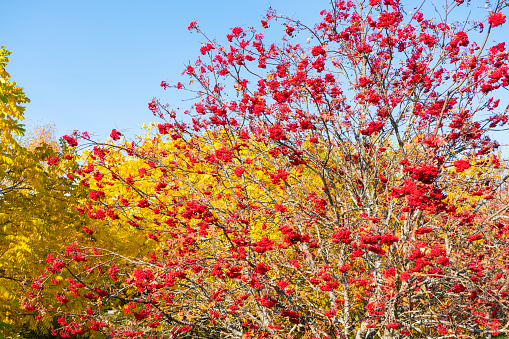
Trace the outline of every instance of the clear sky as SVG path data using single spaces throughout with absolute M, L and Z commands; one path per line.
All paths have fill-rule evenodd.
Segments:
M 113 128 L 126 131 L 128 135 L 138 134 L 140 124 L 157 120 L 147 108 L 147 104 L 155 96 L 160 97 L 161 102 L 184 107 L 190 106 L 189 102 L 183 103 L 175 91 L 164 91 L 159 85 L 162 80 L 172 83 L 189 79 L 180 75 L 187 61 L 194 61 L 199 54 L 202 37 L 195 33 L 191 34 L 187 29 L 190 22 L 196 20 L 209 37 L 224 41 L 229 29 L 236 26 L 261 28 L 260 22 L 270 5 L 278 11 L 312 25 L 318 17 L 321 10 L 328 7 L 328 1 L 284 0 L 236 0 L 202 1 L 148 0 L 144 1 L 118 0 L 34 0 L 28 1 L 2 0 L 3 15 L 0 24 L 0 45 L 4 45 L 12 52 L 7 70 L 32 101 L 27 107 L 25 124 L 29 127 L 35 124 L 54 124 L 59 136 L 76 130 L 92 132 L 99 138 L 104 140 Z
M 147 108 L 147 103 L 155 96 L 174 107 L 189 108 L 191 102 L 182 102 L 181 91 L 163 90 L 159 85 L 162 80 L 172 83 L 189 79 L 181 75 L 185 64 L 197 58 L 202 39 L 201 35 L 188 33 L 187 27 L 191 21 L 197 20 L 201 28 L 210 37 L 224 43 L 230 28 L 237 26 L 261 28 L 260 22 L 270 5 L 280 13 L 300 20 L 311 26 L 318 20 L 320 11 L 330 5 L 328 0 L 220 0 L 216 1 L 154 0 L 137 1 L 129 0 L 2 0 L 2 19 L 0 23 L 0 45 L 5 45 L 12 53 L 7 70 L 31 100 L 26 112 L 26 123 L 28 127 L 38 124 L 55 124 L 58 136 L 69 133 L 76 129 L 95 134 L 96 139 L 105 140 L 113 127 L 131 136 L 139 133 L 141 124 L 157 120 Z M 495 31 L 494 39 L 500 41 L 508 40 L 504 33 L 509 27 L 507 23 Z M 509 143 L 508 133 L 503 132 L 494 135 L 501 143 Z M 482 7 L 473 12 L 485 16 L 484 2 L 478 2 Z

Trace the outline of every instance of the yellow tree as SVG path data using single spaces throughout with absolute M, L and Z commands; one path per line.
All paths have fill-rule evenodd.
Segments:
M 64 144 L 62 148 L 56 141 L 51 127 L 37 127 L 25 134 L 23 123 L 25 109 L 24 105 L 29 102 L 22 89 L 12 82 L 5 68 L 8 62 L 9 51 L 2 46 L 0 53 L 0 283 L 0 334 L 14 334 L 19 332 L 22 325 L 26 328 L 35 325 L 34 319 L 26 316 L 26 311 L 21 308 L 21 297 L 41 270 L 45 269 L 47 256 L 53 250 L 60 251 L 68 243 L 88 236 L 82 228 L 88 219 L 75 209 L 75 201 L 82 195 L 86 195 L 86 188 L 75 183 L 65 176 L 65 169 L 74 166 L 73 154 Z M 38 329 L 43 330 L 51 326 L 51 318 L 46 317 Z
M 38 147 L 42 147 L 46 145 L 50 146 L 54 152 L 58 152 L 62 150 L 57 139 L 56 141 L 56 134 L 55 130 L 54 125 L 36 125 L 27 130 L 21 141 L 23 146 L 24 146 L 29 150 L 34 151 Z
M 101 247 L 115 249 L 118 253 L 138 255 L 137 249 L 133 249 L 129 244 L 138 240 L 129 229 L 105 229 L 92 235 L 88 233 L 89 228 L 94 228 L 89 217 L 78 208 L 78 202 L 88 196 L 89 188 L 72 179 L 71 171 L 79 168 L 77 153 L 64 142 L 57 140 L 52 126 L 36 126 L 26 132 L 22 123 L 24 118 L 25 104 L 29 102 L 22 89 L 12 82 L 5 68 L 8 62 L 9 51 L 3 47 L 0 51 L 0 97 L 1 101 L 0 130 L 0 334 L 6 335 L 19 333 L 23 329 L 35 329 L 34 335 L 39 336 L 49 331 L 54 320 L 49 314 L 42 314 L 36 329 L 36 319 L 26 316 L 27 312 L 22 308 L 21 297 L 35 284 L 34 279 L 39 277 L 40 272 L 46 270 L 53 252 L 60 253 L 71 242 L 78 241 Z M 75 300 L 64 305 L 66 310 L 81 309 L 84 303 Z M 60 291 L 58 285 L 60 277 L 45 291 L 53 296 Z

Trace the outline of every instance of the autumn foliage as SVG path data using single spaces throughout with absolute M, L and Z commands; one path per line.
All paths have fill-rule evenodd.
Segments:
M 29 102 L 20 86 L 11 80 L 6 68 L 8 61 L 9 51 L 2 47 L 0 51 L 0 238 L 0 336 L 12 330 L 16 333 L 21 327 L 30 323 L 30 319 L 22 315 L 28 313 L 22 307 L 22 298 L 29 289 L 31 280 L 36 279 L 44 268 L 42 260 L 52 249 L 60 251 L 65 248 L 65 244 L 79 236 L 79 228 L 84 220 L 83 216 L 70 209 L 85 189 L 77 185 L 72 185 L 63 177 L 65 171 L 50 164 L 65 152 L 73 152 L 65 146 L 61 149 L 49 127 L 40 127 L 25 131 L 23 123 L 25 111 L 24 105 Z M 30 317 L 32 325 L 35 325 L 34 317 Z
M 204 37 L 199 58 L 183 70 L 191 81 L 172 85 L 162 81 L 161 86 L 199 96 L 193 107 L 182 113 L 154 100 L 147 106 L 161 121 L 148 126 L 144 135 L 131 142 L 114 129 L 105 143 L 95 142 L 85 134 L 65 135 L 64 139 L 77 158 L 68 169 L 65 178 L 86 188 L 88 193 L 77 201 L 74 209 L 91 221 L 82 230 L 91 237 L 69 243 L 64 251 L 47 254 L 45 270 L 32 282 L 23 307 L 38 317 L 57 316 L 60 327 L 52 332 L 63 337 L 91 330 L 105 332 L 116 338 L 168 337 L 177 338 L 320 338 L 467 337 L 494 336 L 508 331 L 508 202 L 506 192 L 507 168 L 488 132 L 507 125 L 507 109 L 500 108 L 499 90 L 509 85 L 509 55 L 503 42 L 490 42 L 490 32 L 505 23 L 504 2 L 495 3 L 480 21 L 458 22 L 454 14 L 469 5 L 460 0 L 445 5 L 439 21 L 426 3 L 415 14 L 395 0 L 337 1 L 321 13 L 323 19 L 312 28 L 270 10 L 260 24 L 264 30 L 275 29 L 283 35 L 279 44 L 266 41 L 265 31 L 235 27 L 226 37 L 226 46 Z M 123 244 L 136 250 L 130 252 L 109 246 L 97 246 L 96 238 L 108 232 L 126 235 Z M 58 166 L 63 159 L 49 160 L 49 166 Z M 201 34 L 196 21 L 188 29 Z M 80 299 L 73 308 L 65 306 Z
M 13 335 L 17 335 L 21 338 L 39 338 L 51 329 L 58 320 L 50 314 L 35 317 L 23 307 L 23 299 L 31 290 L 47 265 L 45 258 L 53 252 L 59 253 L 65 251 L 66 246 L 73 241 L 85 241 L 91 237 L 84 230 L 83 225 L 91 225 L 88 216 L 82 214 L 74 207 L 90 193 L 86 187 L 70 180 L 65 174 L 72 168 L 78 166 L 76 152 L 63 140 L 58 141 L 52 126 L 38 126 L 24 129 L 25 104 L 29 103 L 21 87 L 11 80 L 7 71 L 9 51 L 1 47 L 0 52 L 0 247 L 0 338 L 9 338 Z M 130 241 L 137 241 L 129 230 L 118 228 L 103 232 L 94 237 L 95 244 L 113 249 L 121 253 L 131 253 L 135 255 L 139 252 L 126 246 Z M 74 299 L 68 304 L 69 308 L 83 309 L 87 304 L 78 299 Z M 45 288 L 45 292 L 52 295 L 60 293 L 60 286 L 56 284 Z

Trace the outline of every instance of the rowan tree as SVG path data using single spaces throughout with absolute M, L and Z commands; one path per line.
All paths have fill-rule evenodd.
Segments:
M 80 312 L 58 309 L 62 327 L 55 334 L 81 333 L 85 328 L 108 331 L 113 337 L 238 338 L 321 338 L 464 337 L 497 335 L 508 331 L 508 261 L 506 167 L 497 150 L 499 145 L 486 134 L 507 124 L 507 108 L 500 109 L 500 91 L 509 84 L 508 53 L 503 42 L 490 42 L 490 33 L 505 23 L 504 1 L 489 4 L 480 21 L 459 22 L 453 13 L 478 3 L 458 1 L 444 3 L 437 18 L 426 2 L 412 12 L 397 0 L 333 1 L 314 28 L 270 10 L 260 24 L 265 30 L 282 23 L 283 42 L 273 44 L 253 28 L 233 27 L 224 46 L 204 35 L 200 58 L 185 68 L 190 84 L 160 85 L 194 93 L 200 99 L 183 114 L 154 99 L 148 108 L 164 122 L 152 124 L 147 134 L 131 143 L 114 130 L 106 143 L 96 143 L 86 136 L 64 136 L 70 147 L 91 146 L 81 154 L 81 167 L 68 175 L 90 189 L 89 196 L 76 208 L 98 222 L 90 232 L 127 227 L 137 230 L 138 240 L 127 245 L 140 248 L 140 254 L 127 256 L 108 248 L 72 243 L 59 255 L 48 257 L 48 267 L 25 300 L 25 308 L 40 314 L 56 311 L 48 306 L 73 298 L 88 300 L 88 308 Z M 61 293 L 51 298 L 44 288 L 56 276 L 66 276 Z M 188 29 L 201 33 L 196 21 Z

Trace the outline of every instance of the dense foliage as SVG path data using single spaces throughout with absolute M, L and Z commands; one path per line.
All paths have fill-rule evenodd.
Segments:
M 59 327 L 52 332 L 63 337 L 93 331 L 109 333 L 114 338 L 152 337 L 195 338 L 389 338 L 405 336 L 419 338 L 495 336 L 508 331 L 508 202 L 506 192 L 507 169 L 498 152 L 499 144 L 488 137 L 489 132 L 507 124 L 507 109 L 500 109 L 500 91 L 509 85 L 509 55 L 503 42 L 491 42 L 490 33 L 505 23 L 505 1 L 490 4 L 479 21 L 459 22 L 455 15 L 474 3 L 455 1 L 437 8 L 425 3 L 413 13 L 396 0 L 373 0 L 357 2 L 333 1 L 313 29 L 270 10 L 261 22 L 264 32 L 236 27 L 227 36 L 227 46 L 205 37 L 199 58 L 185 68 L 190 83 L 172 86 L 163 81 L 160 86 L 191 92 L 198 97 L 193 107 L 182 114 L 154 100 L 148 108 L 163 121 L 147 126 L 146 134 L 131 142 L 114 129 L 108 141 L 99 144 L 83 133 L 63 137 L 76 158 L 49 158 L 48 168 L 67 168 L 66 180 L 88 190 L 87 196 L 77 196 L 75 210 L 89 220 L 83 231 L 92 237 L 69 242 L 65 250 L 47 254 L 45 271 L 31 282 L 23 307 L 40 318 L 57 316 Z M 282 43 L 273 44 L 264 35 L 282 22 Z M 99 247 L 96 237 L 114 236 L 121 245 L 105 242 Z M 195 21 L 188 28 L 201 34 Z
M 87 188 L 71 181 L 65 175 L 70 168 L 78 168 L 74 151 L 62 140 L 60 144 L 55 138 L 51 126 L 37 126 L 26 131 L 23 124 L 25 108 L 23 105 L 29 102 L 22 89 L 12 82 L 6 68 L 10 52 L 3 47 L 0 51 L 0 180 L 0 337 L 21 333 L 33 333 L 27 335 L 39 338 L 58 324 L 57 319 L 48 314 L 44 317 L 35 317 L 22 306 L 22 298 L 33 288 L 33 283 L 47 267 L 45 259 L 52 251 L 61 253 L 71 241 L 92 242 L 99 246 L 105 246 L 125 254 L 138 253 L 129 247 L 129 230 L 120 229 L 107 231 L 92 237 L 83 231 L 83 226 L 90 224 L 89 217 L 78 212 L 75 207 L 79 201 L 88 195 Z M 79 309 L 86 307 L 86 303 L 75 298 L 69 307 Z M 60 285 L 46 287 L 46 293 L 53 294 L 60 292 Z

